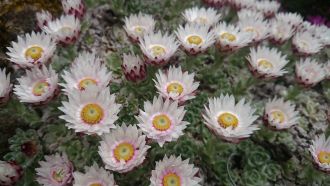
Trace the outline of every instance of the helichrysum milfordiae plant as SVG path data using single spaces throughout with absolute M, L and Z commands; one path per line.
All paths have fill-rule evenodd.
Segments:
M 35 17 L 39 32 L 32 31 L 21 35 L 7 47 L 6 53 L 10 66 L 0 69 L 0 114 L 5 121 L 0 127 L 4 136 L 9 136 L 10 152 L 0 152 L 6 154 L 0 164 L 0 185 L 12 185 L 85 186 L 147 185 L 154 186 L 244 185 L 263 185 L 287 183 L 294 185 L 324 185 L 329 182 L 329 178 L 312 169 L 311 163 L 318 169 L 326 173 L 330 172 L 330 160 L 329 140 L 325 136 L 327 103 L 323 103 L 323 93 L 327 91 L 330 68 L 328 60 L 329 28 L 323 25 L 312 25 L 297 13 L 286 13 L 278 1 L 238 0 L 203 0 L 209 7 L 205 8 L 195 1 L 112 1 L 110 6 L 94 6 L 97 1 L 62 0 L 63 15 L 59 15 L 50 10 L 39 10 Z M 11 135 L 11 129 L 6 129 L 17 125 L 23 127 Z M 13 84 L 14 96 L 10 95 Z M 90 4 L 93 8 L 85 11 Z M 309 147 L 310 155 L 306 156 Z

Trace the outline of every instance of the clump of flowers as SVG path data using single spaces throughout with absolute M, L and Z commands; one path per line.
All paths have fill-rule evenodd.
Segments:
M 305 58 L 307 59 L 302 59 L 298 62 L 296 64 L 295 68 L 296 74 L 296 78 L 297 82 L 301 84 L 306 87 L 311 87 L 315 85 L 325 78 L 325 70 L 324 70 L 322 65 L 320 64 L 315 60 L 310 58 Z
M 134 82 L 138 82 L 142 81 L 146 78 L 147 74 L 147 69 L 146 65 L 139 56 L 138 56 L 131 54 L 124 54 L 123 57 L 123 62 L 121 66 L 124 74 L 127 80 Z
M 191 23 L 205 26 L 210 27 L 214 26 L 221 18 L 222 17 L 220 13 L 219 15 L 216 10 L 212 8 L 204 8 L 192 7 L 194 8 L 186 9 L 182 14 L 184 18 L 187 23 Z
M 135 14 L 133 14 L 128 17 L 125 18 L 125 23 L 124 28 L 126 32 L 130 39 L 134 42 L 138 42 L 144 35 L 148 33 L 152 33 L 154 30 L 155 25 L 155 21 L 152 16 L 145 14 L 141 13 Z

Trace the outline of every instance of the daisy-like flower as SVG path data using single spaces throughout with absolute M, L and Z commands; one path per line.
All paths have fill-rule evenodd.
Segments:
M 37 12 L 36 15 L 37 24 L 37 28 L 41 30 L 44 26 L 48 25 L 48 22 L 52 21 L 53 18 L 51 13 L 50 12 L 46 10 L 42 10 L 41 12 Z
M 142 164 L 145 159 L 145 157 L 150 146 L 146 145 L 146 136 L 141 133 L 142 132 L 137 129 L 136 125 L 132 125 L 126 126 L 124 123 L 122 126 L 118 126 L 115 130 L 113 130 L 108 134 L 103 136 L 99 148 L 99 153 L 107 169 L 121 173 L 127 172 Z
M 268 21 L 265 21 L 260 19 L 249 17 L 247 17 L 247 18 L 239 20 L 238 25 L 244 33 L 245 32 L 251 34 L 252 39 L 252 43 L 253 42 L 257 43 L 265 39 L 269 36 L 269 25 Z
M 220 97 L 214 98 L 210 98 L 209 101 L 208 106 L 205 106 L 205 113 L 203 116 L 206 125 L 211 131 L 222 139 L 229 142 L 234 143 L 238 143 L 242 140 L 249 137 L 254 131 L 259 130 L 258 126 L 254 125 L 253 123 L 257 118 L 257 116 L 253 115 L 255 111 L 250 105 L 250 104 L 245 102 L 245 99 L 240 100 L 236 105 L 234 96 L 228 95 L 220 95 Z
M 296 74 L 296 78 L 297 82 L 305 86 L 306 87 L 311 87 L 315 85 L 321 81 L 325 78 L 325 70 L 324 70 L 322 65 L 320 64 L 315 60 L 310 58 L 305 58 L 307 59 L 301 59 L 295 66 Z
M 66 14 L 70 15 L 74 15 L 76 17 L 80 19 L 82 19 L 84 15 L 86 10 L 84 4 L 83 0 L 62 0 L 62 6 L 65 13 Z
M 126 17 L 124 21 L 125 23 L 124 28 L 126 32 L 130 39 L 134 42 L 138 42 L 143 36 L 144 35 L 148 33 L 152 33 L 154 30 L 155 25 L 155 21 L 151 15 L 141 13 L 140 11 L 138 14 L 133 14 L 128 17 Z
M 303 22 L 303 20 L 302 16 L 296 13 L 293 13 L 287 12 L 285 13 L 279 13 L 275 15 L 275 19 L 281 21 L 279 22 L 284 22 L 291 26 L 295 31 Z
M 199 53 L 205 52 L 210 46 L 214 44 L 215 40 L 215 35 L 212 29 L 210 32 L 208 27 L 204 25 L 192 24 L 187 24 L 183 26 L 180 25 L 177 31 L 176 32 L 177 37 L 179 40 L 183 49 L 189 54 L 195 55 Z
M 62 102 L 63 106 L 58 108 L 66 114 L 59 117 L 69 123 L 65 124 L 68 128 L 73 129 L 77 132 L 82 132 L 88 134 L 95 134 L 101 135 L 104 133 L 109 133 L 110 128 L 115 128 L 114 122 L 118 119 L 117 113 L 118 114 L 122 105 L 115 103 L 115 95 L 110 94 L 109 88 L 104 88 L 98 87 L 94 85 L 88 85 L 84 91 L 74 90 L 68 94 L 69 101 Z
M 112 73 L 108 71 L 106 65 L 102 62 L 100 58 L 93 53 L 86 52 L 82 52 L 74 61 L 69 71 L 64 71 L 63 78 L 65 82 L 59 85 L 63 86 L 66 93 L 70 93 L 74 89 L 84 91 L 88 85 L 95 85 L 101 88 L 106 88 L 109 83 L 112 79 Z
M 41 68 L 35 67 L 30 70 L 26 70 L 26 75 L 17 79 L 18 83 L 14 88 L 14 92 L 18 97 L 21 102 L 31 103 L 36 105 L 48 103 L 58 92 L 58 76 L 54 70 L 50 67 L 42 66 Z
M 330 138 L 326 138 L 324 134 L 322 134 L 314 140 L 310 146 L 309 150 L 314 160 L 313 164 L 314 163 L 318 169 L 327 173 L 330 173 Z
M 78 171 L 73 173 L 74 181 L 74 182 L 73 186 L 116 186 L 114 178 L 112 174 L 104 169 L 104 168 L 99 167 L 95 162 L 92 167 L 85 167 L 85 173 L 78 172 Z
M 273 100 L 269 100 L 266 104 L 265 108 L 264 119 L 265 124 L 273 129 L 278 130 L 288 129 L 289 128 L 294 125 L 298 123 L 299 116 L 298 115 L 298 111 L 295 111 L 295 106 L 292 102 L 288 101 L 285 102 L 283 98 L 279 99 L 275 98 Z
M 216 47 L 222 52 L 233 52 L 241 48 L 246 46 L 251 42 L 252 38 L 251 34 L 244 32 L 241 31 L 240 28 L 233 25 L 228 24 L 224 22 L 221 22 L 220 24 L 216 26 L 215 30 L 216 36 Z
M 324 25 L 320 25 L 322 26 L 316 26 L 314 30 L 314 34 L 317 39 L 319 39 L 320 42 L 325 46 L 330 46 L 330 28 Z
M 295 34 L 292 40 L 293 47 L 292 48 L 294 52 L 300 56 L 310 56 L 310 55 L 318 53 L 322 48 L 323 46 L 320 40 L 314 37 L 313 36 L 310 32 L 301 32 Z
M 181 156 L 177 157 L 173 156 L 168 157 L 165 155 L 164 159 L 160 161 L 156 162 L 156 165 L 155 170 L 152 170 L 152 175 L 150 179 L 151 183 L 150 186 L 202 186 L 200 185 L 201 179 L 195 175 L 199 174 L 198 173 L 199 169 L 195 168 L 193 164 L 189 164 L 189 159 L 183 160 L 182 160 Z
M 56 48 L 56 43 L 54 42 L 53 41 L 51 37 L 43 33 L 38 33 L 32 32 L 31 34 L 27 34 L 23 37 L 18 36 L 18 41 L 16 42 L 12 42 L 12 47 L 7 47 L 8 51 L 6 54 L 10 57 L 9 60 L 13 63 L 19 67 L 23 68 L 32 67 L 36 65 L 42 64 L 46 64 L 50 62 L 50 59 L 53 55 Z
M 194 7 L 192 8 L 187 9 L 183 12 L 183 16 L 186 22 L 205 26 L 210 27 L 216 24 L 221 18 L 222 17 L 220 13 L 219 15 L 216 10 L 212 8 L 202 8 Z
M 73 166 L 72 164 L 65 153 L 61 154 L 63 155 L 58 154 L 47 156 L 45 156 L 45 161 L 40 161 L 39 163 L 40 167 L 36 168 L 37 176 L 37 181 L 40 185 L 47 186 L 64 186 L 68 185 L 72 182 L 73 178 L 72 174 L 73 170 Z
M 274 0 L 272 1 L 266 0 L 262 0 L 264 1 L 256 1 L 256 10 L 257 10 L 263 13 L 265 17 L 270 17 L 274 16 L 277 11 L 278 11 L 280 7 L 280 3 Z
M 269 38 L 272 43 L 281 45 L 282 44 L 291 38 L 294 32 L 293 28 L 289 26 L 287 26 L 287 23 L 279 20 L 273 19 L 275 20 L 271 21 L 270 32 L 270 36 Z
M 174 36 L 167 33 L 163 35 L 160 31 L 156 33 L 151 33 L 144 35 L 144 36 L 140 41 L 140 47 L 143 53 L 145 58 L 145 62 L 148 64 L 158 65 L 162 65 L 166 64 L 176 51 L 178 47 L 178 44 Z
M 227 0 L 203 0 L 203 2 L 209 6 L 211 6 L 215 7 L 220 8 L 227 4 Z
M 22 177 L 23 171 L 21 167 L 15 163 L 11 162 L 0 161 L 0 185 L 3 186 L 11 186 L 15 185 L 18 180 Z
M 124 54 L 123 57 L 122 69 L 127 80 L 134 82 L 138 82 L 142 81 L 146 78 L 147 74 L 147 70 L 146 65 L 141 59 L 140 57 L 132 54 Z
M 287 60 L 285 55 L 281 55 L 283 54 L 275 48 L 269 49 L 271 48 L 266 47 L 259 46 L 259 47 L 250 49 L 250 53 L 248 57 L 247 57 L 249 68 L 251 72 L 255 77 L 260 78 L 275 78 L 281 76 L 288 72 L 285 70 L 283 70 L 284 66 L 290 61 Z
M 154 140 L 162 147 L 166 141 L 167 142 L 176 141 L 179 137 L 183 135 L 183 131 L 189 123 L 183 120 L 185 113 L 184 106 L 178 106 L 178 101 L 171 102 L 168 98 L 164 101 L 162 97 L 154 97 L 152 103 L 149 101 L 144 102 L 144 111 L 140 110 L 140 114 L 136 118 L 139 123 L 138 125 L 145 134 L 150 138 Z
M 256 0 L 228 0 L 228 2 L 231 6 L 237 10 L 244 9 L 242 8 L 251 9 L 255 9 L 256 7 Z
M 12 84 L 10 82 L 10 74 L 6 74 L 6 69 L 0 69 L 0 104 L 7 102 L 10 96 L 10 93 L 12 89 Z
M 194 82 L 194 73 L 188 74 L 188 72 L 182 72 L 181 67 L 177 67 L 171 66 L 168 71 L 164 72 L 163 73 L 160 69 L 157 75 L 156 73 L 157 80 L 154 80 L 156 88 L 161 96 L 166 99 L 170 99 L 179 101 L 179 103 L 183 103 L 188 100 L 193 99 L 195 96 L 195 92 L 199 86 L 199 82 Z
M 264 18 L 263 12 L 262 14 L 261 12 L 249 9 L 241 9 L 241 10 L 237 12 L 237 15 L 239 19 L 240 20 L 248 18 L 252 18 L 259 19 L 263 20 Z
M 71 44 L 75 42 L 78 38 L 80 34 L 80 30 L 81 26 L 80 20 L 76 18 L 72 15 L 64 15 L 60 17 L 60 18 L 53 21 L 49 22 L 47 26 L 43 27 L 43 31 L 50 35 L 58 42 L 65 44 Z

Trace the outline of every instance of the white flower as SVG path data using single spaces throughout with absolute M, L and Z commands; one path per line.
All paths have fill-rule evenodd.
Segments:
M 247 17 L 247 18 L 239 20 L 238 25 L 241 29 L 243 32 L 250 33 L 252 38 L 252 41 L 255 42 L 259 42 L 265 39 L 269 36 L 269 25 L 268 21 L 265 21 L 260 19 L 249 17 Z
M 92 167 L 85 167 L 85 173 L 78 172 L 78 171 L 73 173 L 74 181 L 74 182 L 73 186 L 116 186 L 114 178 L 112 174 L 104 169 L 104 168 L 99 167 L 95 162 Z
M 322 65 L 320 64 L 315 60 L 310 58 L 305 58 L 307 59 L 301 59 L 298 63 L 297 62 L 295 67 L 296 73 L 296 77 L 297 81 L 307 87 L 310 87 L 315 85 L 321 81 L 325 78 L 325 71 Z
M 62 102 L 63 106 L 58 108 L 66 114 L 59 117 L 69 123 L 65 124 L 68 128 L 73 129 L 77 132 L 82 132 L 88 134 L 95 134 L 101 135 L 104 133 L 109 133 L 110 128 L 115 128 L 114 122 L 118 119 L 117 113 L 118 114 L 122 105 L 115 103 L 115 95 L 110 94 L 109 88 L 101 88 L 94 85 L 89 85 L 91 86 L 86 87 L 84 91 L 74 90 L 68 94 L 68 102 Z
M 284 66 L 290 61 L 287 60 L 285 55 L 281 55 L 283 54 L 275 48 L 269 49 L 271 48 L 266 47 L 259 46 L 259 47 L 250 49 L 250 53 L 247 59 L 249 63 L 249 67 L 251 71 L 256 77 L 261 78 L 272 78 L 281 76 L 288 72 L 285 70 L 283 70 Z
M 326 62 L 324 66 L 325 74 L 325 78 L 329 79 L 330 77 L 330 60 Z
M 275 19 L 281 22 L 284 22 L 291 26 L 293 29 L 297 29 L 303 22 L 303 20 L 302 16 L 296 13 L 284 12 L 286 13 L 279 13 L 275 15 Z
M 157 80 L 154 80 L 156 88 L 157 88 L 158 92 L 162 97 L 166 99 L 170 99 L 179 101 L 179 103 L 183 103 L 188 100 L 193 99 L 195 96 L 195 92 L 199 86 L 199 82 L 194 82 L 194 78 L 195 74 L 194 73 L 188 74 L 188 72 L 183 73 L 181 68 L 180 66 L 178 67 L 170 66 L 168 70 L 169 71 L 163 72 L 160 70 L 159 71 L 156 75 Z
M 200 178 L 196 176 L 199 170 L 198 168 L 195 168 L 193 164 L 189 164 L 189 159 L 183 160 L 182 160 L 181 156 L 177 157 L 173 156 L 168 157 L 165 155 L 164 159 L 160 161 L 156 162 L 156 165 L 155 170 L 152 170 L 152 175 L 150 179 L 151 183 L 150 186 L 201 186 L 200 182 L 202 182 Z
M 141 13 L 140 11 L 138 14 L 133 14 L 128 17 L 126 17 L 124 21 L 125 23 L 124 28 L 127 34 L 132 40 L 136 42 L 140 40 L 143 36 L 144 35 L 148 33 L 152 33 L 154 30 L 155 25 L 155 21 L 151 15 Z
M 53 55 L 56 48 L 56 44 L 51 38 L 51 37 L 43 33 L 38 33 L 32 32 L 31 34 L 27 34 L 23 37 L 18 36 L 18 41 L 16 42 L 12 42 L 12 47 L 7 47 L 8 51 L 9 50 L 6 54 L 10 57 L 9 60 L 13 63 L 17 65 L 22 68 L 31 67 L 36 66 L 34 65 L 44 64 L 48 63 L 50 59 Z
M 194 7 L 185 10 L 182 15 L 187 23 L 192 23 L 202 25 L 206 25 L 204 26 L 210 27 L 216 24 L 221 18 L 222 17 L 220 13 L 219 15 L 216 10 L 212 8 L 204 8 Z
M 66 14 L 70 15 L 74 15 L 76 17 L 80 19 L 83 17 L 86 10 L 84 4 L 83 0 L 61 0 L 62 6 L 65 13 Z
M 314 30 L 314 34 L 317 39 L 319 39 L 319 40 L 323 45 L 328 46 L 330 45 L 330 28 L 324 25 L 320 25 L 322 26 L 316 26 Z
M 18 180 L 22 177 L 23 172 L 22 168 L 14 163 L 10 162 L 0 161 L 0 185 L 3 186 L 11 186 L 15 185 Z
M 17 79 L 18 80 L 18 84 L 14 86 L 14 92 L 18 97 L 21 102 L 40 104 L 46 103 L 52 99 L 56 94 L 58 89 L 58 76 L 54 70 L 50 67 L 49 66 L 48 70 L 46 66 L 42 66 L 41 68 L 35 67 L 30 70 L 26 70 L 26 75 Z
M 39 161 L 40 168 L 36 168 L 37 179 L 36 179 L 39 184 L 45 186 L 64 186 L 68 185 L 72 182 L 73 176 L 72 178 L 73 167 L 72 163 L 69 160 L 66 154 L 65 153 L 61 155 L 57 154 L 48 156 L 45 156 L 45 161 Z
M 176 51 L 178 47 L 178 44 L 174 36 L 167 33 L 163 35 L 160 31 L 156 33 L 151 33 L 144 35 L 142 39 L 140 41 L 140 47 L 145 57 L 146 63 L 156 65 L 163 65 L 167 63 L 169 59 L 173 56 Z
M 176 32 L 177 37 L 180 41 L 181 45 L 187 53 L 189 53 L 193 55 L 203 52 L 205 52 L 210 46 L 214 44 L 215 40 L 215 36 L 213 31 L 209 31 L 208 27 L 204 25 L 192 24 L 187 24 L 184 26 L 180 25 L 177 31 Z
M 46 25 L 48 24 L 48 22 L 52 21 L 53 18 L 51 13 L 49 11 L 43 10 L 40 12 L 38 12 L 36 13 L 37 25 L 38 28 L 41 29 Z
M 263 12 L 262 14 L 261 12 L 249 9 L 241 9 L 241 10 L 237 12 L 237 15 L 240 21 L 241 20 L 248 18 L 252 18 L 259 19 L 263 20 L 264 18 Z
M 182 121 L 185 114 L 184 106 L 178 106 L 178 101 L 171 102 L 169 99 L 163 100 L 162 97 L 154 97 L 152 103 L 148 101 L 144 102 L 144 111 L 140 109 L 140 115 L 135 117 L 139 123 L 138 125 L 145 134 L 150 138 L 154 140 L 162 147 L 166 141 L 167 142 L 176 141 L 179 137 L 183 135 L 183 131 L 189 123 L 185 121 Z
M 228 24 L 224 22 L 221 22 L 220 24 L 216 26 L 215 30 L 216 38 L 216 45 L 219 50 L 223 52 L 232 52 L 237 50 L 248 45 L 252 40 L 252 37 L 250 33 L 247 33 L 240 30 L 240 28 L 233 25 Z
M 121 126 L 117 126 L 116 130 L 112 130 L 109 134 L 102 136 L 102 140 L 99 147 L 99 153 L 107 169 L 121 173 L 130 171 L 138 166 L 142 164 L 145 159 L 145 157 L 150 146 L 146 145 L 146 136 L 141 133 L 142 132 L 137 129 L 136 125 L 131 125 L 127 126 L 124 124 Z
M 108 71 L 106 65 L 102 62 L 100 58 L 95 55 L 95 53 L 81 52 L 77 58 L 74 61 L 71 66 L 69 71 L 64 71 L 64 74 L 62 76 L 65 82 L 66 83 L 59 84 L 64 87 L 64 91 L 67 93 L 71 92 L 73 89 L 80 90 L 84 90 L 87 86 L 92 85 L 96 85 L 101 88 L 106 88 L 109 83 L 112 79 L 112 73 Z
M 274 1 L 266 0 L 262 0 L 264 1 L 256 1 L 256 10 L 260 11 L 261 12 L 266 16 L 264 17 L 269 17 L 274 16 L 277 11 L 278 11 L 280 7 L 280 3 L 276 1 L 272 0 Z
M 330 138 L 326 138 L 324 134 L 322 134 L 314 140 L 310 146 L 309 150 L 314 160 L 315 165 L 321 170 L 326 172 L 329 173 L 330 173 Z
M 142 61 L 140 57 L 132 54 L 124 54 L 123 57 L 122 69 L 125 76 L 127 80 L 135 82 L 143 81 L 146 77 L 147 75 L 147 71 L 146 64 Z
M 257 118 L 257 116 L 253 115 L 255 111 L 250 105 L 249 103 L 245 103 L 245 99 L 241 99 L 236 105 L 234 96 L 228 95 L 220 95 L 220 97 L 214 98 L 210 98 L 209 101 L 208 106 L 205 105 L 205 113 L 203 116 L 206 125 L 213 133 L 217 135 L 224 140 L 230 142 L 237 143 L 241 140 L 249 137 L 254 131 L 259 130 L 258 126 L 254 125 L 253 123 Z
M 318 53 L 323 47 L 323 45 L 320 40 L 314 37 L 313 36 L 310 32 L 299 32 L 301 33 L 296 33 L 292 40 L 293 48 L 294 52 L 296 52 L 300 55 L 305 56 L 307 56 Z
M 6 69 L 4 68 L 5 69 L 0 69 L 0 104 L 5 102 L 8 101 L 10 95 L 9 95 L 12 89 L 12 84 L 10 82 L 10 73 L 6 74 Z
M 280 130 L 289 128 L 294 125 L 298 123 L 299 116 L 298 115 L 298 111 L 295 111 L 295 106 L 292 102 L 288 101 L 285 102 L 283 98 L 278 99 L 274 98 L 273 100 L 269 100 L 266 104 L 265 109 L 264 119 L 267 125 L 268 125 L 275 129 Z
M 80 20 L 76 18 L 72 15 L 62 15 L 60 18 L 53 21 L 49 22 L 47 26 L 43 27 L 43 31 L 50 35 L 58 42 L 60 42 L 64 44 L 71 44 L 75 42 L 78 38 L 80 34 L 80 29 L 81 25 L 80 24 Z
M 271 21 L 270 25 L 270 40 L 274 43 L 279 44 L 283 44 L 283 43 L 291 38 L 294 32 L 294 29 L 290 26 L 287 25 L 287 23 L 279 20 L 274 19 L 274 20 Z

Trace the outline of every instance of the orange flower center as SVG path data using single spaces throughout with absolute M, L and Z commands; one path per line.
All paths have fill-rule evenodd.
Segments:
M 80 90 L 84 90 L 90 85 L 97 85 L 97 81 L 95 79 L 89 78 L 85 78 L 83 79 L 79 82 L 78 86 Z
M 156 116 L 155 116 L 152 121 L 153 127 L 156 129 L 160 131 L 164 131 L 168 130 L 171 126 L 171 121 L 169 117 L 164 114 L 160 114 Z
M 32 89 L 32 93 L 36 96 L 41 96 L 45 93 L 46 93 L 49 88 L 49 83 L 45 81 L 41 81 L 36 83 L 35 84 Z
M 319 162 L 323 164 L 323 163 L 326 164 L 330 164 L 330 152 L 322 151 L 320 152 L 319 152 L 318 156 Z
M 177 174 L 173 173 L 170 173 L 166 174 L 163 178 L 163 186 L 181 186 L 181 180 L 179 176 Z
M 188 37 L 187 40 L 188 43 L 194 45 L 200 45 L 203 41 L 203 40 L 200 36 L 194 35 L 192 35 Z
M 34 60 L 35 61 L 36 61 L 41 58 L 42 55 L 44 51 L 43 48 L 42 48 L 38 46 L 33 46 L 29 48 L 25 51 L 25 56 L 26 58 L 30 58 Z
M 234 115 L 228 112 L 224 112 L 226 113 L 222 113 L 219 117 L 218 115 L 218 124 L 224 128 L 231 127 L 235 128 L 237 127 L 239 122 L 237 117 Z
M 180 95 L 183 91 L 183 87 L 180 83 L 174 82 L 172 83 L 170 83 L 167 87 L 167 92 L 170 93 L 176 93 Z
M 126 162 L 132 159 L 134 155 L 135 151 L 135 149 L 133 145 L 129 143 L 125 142 L 123 142 L 116 146 L 116 148 L 114 150 L 114 155 L 117 161 L 125 160 L 124 161 Z
M 98 124 L 103 118 L 104 116 L 104 111 L 102 107 L 97 104 L 95 104 L 91 103 L 93 104 L 88 104 L 83 107 L 81 111 L 81 117 L 83 121 L 87 124 L 92 125 Z

